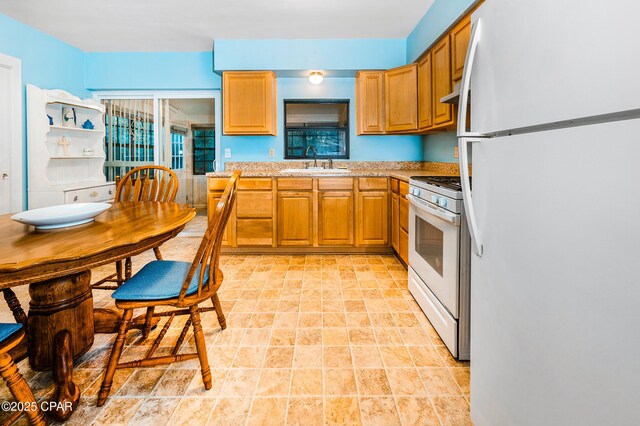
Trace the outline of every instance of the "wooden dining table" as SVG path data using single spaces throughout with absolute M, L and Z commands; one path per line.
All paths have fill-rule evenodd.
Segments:
M 33 370 L 53 370 L 56 387 L 53 399 L 61 409 L 49 414 L 60 421 L 68 418 L 79 401 L 80 389 L 74 384 L 72 375 L 73 359 L 87 352 L 93 344 L 95 324 L 105 332 L 116 332 L 120 315 L 119 311 L 107 309 L 94 310 L 91 285 L 91 269 L 136 255 L 158 246 L 177 235 L 195 215 L 194 209 L 182 204 L 166 202 L 128 202 L 113 204 L 110 209 L 96 217 L 95 221 L 82 225 L 45 231 L 13 221 L 10 215 L 0 215 L 0 287 L 16 320 L 27 327 L 29 364 Z M 29 285 L 30 300 L 28 314 L 24 312 L 11 288 L 19 285 Z

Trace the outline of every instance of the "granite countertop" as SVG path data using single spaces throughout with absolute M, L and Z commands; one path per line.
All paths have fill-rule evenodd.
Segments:
M 307 173 L 295 172 L 283 172 L 271 170 L 242 170 L 242 177 L 393 177 L 407 182 L 411 176 L 458 176 L 458 173 L 452 173 L 421 170 L 353 170 L 347 173 L 343 172 L 329 173 L 331 172 L 323 172 L 315 173 L 312 171 Z M 207 177 L 228 177 L 232 175 L 232 170 L 221 172 L 213 172 L 207 173 Z
M 348 168 L 351 172 L 316 172 L 312 171 L 306 172 L 283 172 L 279 171 L 288 168 L 305 168 L 305 162 L 289 161 L 285 162 L 227 162 L 225 171 L 207 173 L 208 177 L 230 177 L 233 170 L 241 170 L 244 177 L 353 177 L 391 177 L 406 181 L 412 176 L 459 176 L 459 169 L 457 163 L 447 163 L 404 161 L 334 161 L 337 168 Z

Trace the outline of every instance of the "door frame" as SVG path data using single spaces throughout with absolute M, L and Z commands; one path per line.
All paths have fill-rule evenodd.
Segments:
M 24 209 L 24 193 L 26 189 L 23 184 L 24 182 L 24 154 L 23 131 L 23 93 L 21 75 L 21 60 L 17 58 L 0 53 L 0 67 L 8 69 L 11 77 L 10 88 L 11 116 L 9 120 L 10 124 L 10 139 L 8 147 L 10 162 L 10 193 L 9 208 L 10 212 L 18 212 Z
M 214 99 L 215 138 L 216 140 L 215 150 L 216 160 L 214 166 L 215 170 L 219 170 L 221 164 L 221 142 L 222 130 L 221 95 L 220 90 L 116 90 L 112 91 L 93 91 L 93 98 L 98 101 L 105 99 L 153 99 L 153 106 L 154 116 L 157 117 L 161 115 L 161 108 L 160 99 Z M 160 151 L 161 143 L 155 143 L 154 148 L 154 163 L 160 165 L 162 156 Z M 160 120 L 154 120 L 154 135 L 161 135 L 161 125 Z

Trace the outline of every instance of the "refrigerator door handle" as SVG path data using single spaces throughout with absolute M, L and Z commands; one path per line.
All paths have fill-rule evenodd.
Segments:
M 468 138 L 458 138 L 460 173 L 465 212 L 471 238 L 473 250 L 477 256 L 482 257 L 483 253 L 483 244 L 478 229 L 471 190 L 471 186 L 469 174 L 468 151 L 468 144 L 472 142 L 477 142 L 482 141 L 476 139 L 472 140 Z
M 467 118 L 469 107 L 469 99 L 470 83 L 476 51 L 481 35 L 481 19 L 478 20 L 472 24 L 471 32 L 463 72 L 460 88 L 460 95 L 458 107 L 458 116 L 457 133 L 458 137 L 481 137 L 485 135 L 472 133 L 466 130 L 467 126 Z

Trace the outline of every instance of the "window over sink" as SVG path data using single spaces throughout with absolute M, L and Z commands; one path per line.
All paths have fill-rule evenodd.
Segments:
M 317 158 L 349 159 L 349 100 L 328 100 L 314 99 L 312 100 L 284 100 L 284 107 L 285 122 L 284 143 L 285 159 L 304 159 L 313 157 L 313 150 L 309 150 L 309 157 L 306 153 L 310 146 L 314 147 L 317 152 Z

